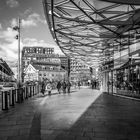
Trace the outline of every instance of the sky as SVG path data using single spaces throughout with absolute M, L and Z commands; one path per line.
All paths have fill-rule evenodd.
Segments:
M 9 65 L 10 67 L 14 67 L 17 62 L 18 54 L 17 55 L 18 49 L 18 40 L 14 37 L 17 35 L 17 31 L 13 31 L 13 27 L 17 25 L 18 17 L 21 19 L 21 45 L 21 49 L 25 46 L 35 46 L 54 47 L 55 49 L 55 53 L 61 53 L 60 49 L 59 48 L 55 43 L 50 33 L 47 22 L 46 21 L 43 7 L 42 0 L 0 0 L 0 57 L 4 59 Z

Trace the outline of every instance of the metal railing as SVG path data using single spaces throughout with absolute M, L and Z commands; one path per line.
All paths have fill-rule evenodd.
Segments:
M 35 95 L 39 94 L 41 90 L 41 86 L 38 84 L 36 85 L 31 85 L 25 86 L 21 88 L 8 90 L 2 90 L 1 92 L 1 96 L 2 110 L 7 110 L 14 106 L 18 103 L 20 103 L 25 102 L 23 101 Z

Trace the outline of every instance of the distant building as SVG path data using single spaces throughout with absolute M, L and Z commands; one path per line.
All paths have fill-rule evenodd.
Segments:
M 24 82 L 31 81 L 38 81 L 39 79 L 39 71 L 34 68 L 30 63 L 27 68 L 26 68 L 24 72 L 25 74 L 24 78 Z
M 76 59 L 72 58 L 70 60 L 70 80 L 74 82 L 88 80 L 86 79 L 90 79 L 90 71 L 89 67 L 77 61 Z
M 50 48 L 40 47 L 35 46 L 33 47 L 24 47 L 22 51 L 22 69 L 26 68 L 28 65 L 34 61 L 35 63 L 35 61 L 37 62 L 41 61 L 44 62 L 42 61 L 49 63 L 53 62 L 58 63 L 60 63 L 60 60 L 54 58 L 58 58 L 58 55 L 55 55 L 54 52 L 54 48 Z
M 44 81 L 42 80 L 47 79 L 51 81 L 62 80 L 64 79 L 66 75 L 66 71 L 62 69 L 50 67 L 46 67 L 45 69 L 40 66 L 34 66 L 30 64 L 29 64 L 27 68 L 25 69 L 24 74 L 25 74 L 24 78 L 24 82 L 37 81 Z
M 0 82 L 9 82 L 15 80 L 14 78 L 14 74 L 10 67 L 9 66 L 6 62 L 7 61 L 4 61 L 1 57 L 0 59 Z
M 69 77 L 70 71 L 70 58 L 67 57 L 63 55 L 59 56 L 61 63 L 61 68 L 65 69 L 67 72 L 67 73 Z
M 61 78 L 58 79 L 61 79 L 65 77 L 66 69 L 65 71 L 65 69 L 61 67 L 61 60 L 58 54 L 54 54 L 54 48 L 35 47 L 24 47 L 22 51 L 22 71 L 24 74 L 22 75 L 24 75 L 22 79 L 24 79 L 25 73 L 24 73 L 27 68 L 29 65 L 30 64 L 37 70 L 39 71 L 39 79 L 37 80 L 41 81 L 44 79 L 42 78 L 47 78 L 51 80 L 53 80 L 57 77 L 60 77 L 58 76 L 59 74 Z

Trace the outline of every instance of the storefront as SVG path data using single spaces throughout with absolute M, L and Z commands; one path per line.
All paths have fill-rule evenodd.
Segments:
M 136 45 L 135 43 L 135 48 L 134 45 L 130 46 L 129 50 L 127 49 L 118 53 L 114 54 L 114 59 L 113 64 L 107 64 L 103 66 L 103 84 L 102 82 L 103 87 L 103 91 L 108 93 L 111 94 L 118 94 L 130 96 L 140 96 L 140 50 L 137 43 Z

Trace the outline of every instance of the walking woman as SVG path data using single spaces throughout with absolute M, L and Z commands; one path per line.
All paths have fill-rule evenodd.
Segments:
M 59 82 L 58 80 L 57 87 L 58 92 L 60 95 L 61 84 L 60 80 Z
M 71 84 L 69 80 L 67 83 L 67 90 L 69 94 L 70 92 Z
M 51 95 L 52 87 L 51 83 L 50 82 L 46 85 L 46 89 L 48 92 L 49 97 Z
M 46 85 L 45 87 L 45 83 L 46 82 L 42 81 L 41 86 L 41 92 L 44 96 Z
M 62 86 L 63 89 L 63 93 L 66 93 L 66 90 L 67 86 L 65 81 L 63 81 Z

